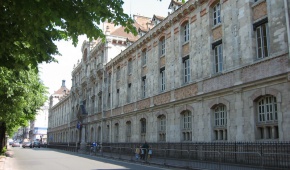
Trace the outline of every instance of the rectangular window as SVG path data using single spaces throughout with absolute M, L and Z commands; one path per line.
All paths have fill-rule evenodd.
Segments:
M 102 95 L 99 95 L 98 100 L 98 111 L 100 112 L 102 108 Z
M 128 62 L 128 74 L 131 74 L 132 72 L 132 62 L 131 58 Z
M 146 65 L 147 63 L 147 56 L 146 49 L 142 51 L 142 66 Z
M 274 138 L 277 139 L 279 138 L 279 133 L 278 126 L 274 126 L 274 131 L 275 135 Z
M 108 95 L 107 106 L 107 108 L 111 108 L 111 95 L 109 91 Z
M 107 83 L 108 81 L 108 86 L 112 85 L 111 84 L 111 72 L 108 76 L 108 80 Z
M 117 73 L 116 77 L 117 81 L 120 80 L 120 67 L 117 68 L 117 72 L 116 75 Z
M 160 120 L 160 129 L 159 127 L 160 131 L 166 131 L 166 121 L 165 117 L 161 117 Z
M 183 79 L 184 83 L 189 83 L 190 79 L 190 63 L 189 56 L 187 56 L 183 58 L 183 72 L 184 76 L 183 74 L 184 80 Z
M 218 140 L 218 130 L 216 130 L 214 131 L 215 135 L 215 140 Z
M 213 24 L 214 26 L 220 23 L 221 23 L 221 14 L 220 7 L 220 3 L 219 3 L 215 5 L 213 9 Z
M 160 69 L 160 86 L 161 92 L 165 91 L 165 68 L 166 67 Z
M 141 122 L 141 133 L 146 133 L 146 122 L 147 121 L 143 120 Z
M 142 97 L 145 98 L 146 96 L 146 76 L 142 77 Z
M 263 127 L 259 127 L 258 130 L 259 136 L 260 134 L 260 139 L 264 139 L 264 128 Z
M 128 84 L 127 95 L 127 102 L 130 103 L 131 101 L 131 83 Z
M 116 106 L 119 106 L 119 89 L 117 89 L 116 100 Z
M 259 59 L 263 58 L 268 57 L 268 35 L 267 37 L 268 28 L 267 23 L 265 23 L 257 27 L 256 28 L 256 32 L 257 48 L 257 58 Z
M 119 134 L 119 124 L 115 124 L 115 142 L 118 142 Z
M 189 23 L 187 22 L 188 23 L 184 24 L 183 28 L 184 34 L 184 43 L 189 41 Z
M 165 55 L 165 37 L 161 40 L 160 41 L 160 56 L 161 56 Z
M 130 142 L 131 134 L 131 122 L 127 122 L 126 125 L 126 130 L 127 142 Z
M 191 114 L 188 112 L 187 112 L 183 114 L 183 128 L 186 129 L 191 129 Z
M 219 73 L 222 72 L 223 68 L 223 63 L 222 44 L 218 44 L 220 45 L 216 45 L 214 48 L 214 55 L 215 73 Z

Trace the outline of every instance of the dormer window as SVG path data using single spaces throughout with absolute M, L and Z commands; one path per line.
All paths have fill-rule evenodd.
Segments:
M 183 40 L 182 42 L 185 43 L 189 41 L 189 36 L 190 38 L 189 31 L 189 23 L 187 22 L 185 23 L 181 26 L 182 32 L 181 30 L 182 34 Z
M 217 3 L 213 8 L 213 24 L 214 26 L 219 24 L 220 22 L 221 24 L 221 8 L 220 3 Z
M 142 63 L 142 66 L 145 66 L 147 62 L 147 56 L 146 49 L 143 49 L 142 54 L 141 53 L 142 61 L 141 59 Z

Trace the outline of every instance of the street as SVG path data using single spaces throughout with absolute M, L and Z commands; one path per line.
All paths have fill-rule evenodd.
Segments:
M 111 169 L 115 169 L 119 170 L 123 169 L 156 170 L 160 170 L 164 168 L 150 166 L 115 160 L 105 158 L 74 153 L 68 152 L 63 152 L 58 150 L 54 150 L 46 148 L 28 148 L 16 147 L 11 149 L 14 153 L 14 157 L 6 160 L 9 160 L 5 163 L 9 166 L 4 170 L 65 170 L 90 170 Z

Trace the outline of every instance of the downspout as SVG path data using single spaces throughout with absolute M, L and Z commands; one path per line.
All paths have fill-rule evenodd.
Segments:
M 103 55 L 103 59 L 102 60 L 104 61 L 100 61 L 103 63 L 101 63 L 103 66 L 103 74 L 102 89 L 102 104 L 101 109 L 102 107 L 101 111 L 102 109 L 102 114 L 101 129 L 101 138 L 100 142 L 102 145 L 103 141 L 103 129 L 104 131 L 103 127 L 104 111 L 104 93 L 103 95 L 104 91 L 104 86 L 105 88 L 104 81 L 104 77 L 105 73 L 104 68 L 104 62 L 107 51 L 106 50 L 106 46 L 107 42 L 106 40 L 105 47 Z M 103 26 L 104 28 L 104 24 L 103 22 Z
M 101 105 L 102 109 L 102 117 L 104 117 L 104 86 L 105 88 L 104 79 L 105 72 L 103 69 L 103 75 L 102 90 L 102 107 Z M 103 140 L 102 141 L 103 138 L 103 134 L 102 136 L 103 132 L 103 128 L 101 131 L 101 144 Z M 101 126 L 102 128 L 103 126 L 103 121 L 102 119 Z M 102 62 L 102 64 L 104 68 L 104 64 Z
M 289 19 L 288 8 L 287 0 L 284 0 L 285 11 L 286 25 L 287 32 L 288 46 L 288 61 L 290 61 L 290 30 L 289 26 L 290 27 L 289 23 Z
M 111 80 L 110 86 L 111 96 L 110 101 L 111 99 L 110 104 L 110 117 L 112 117 L 112 113 L 113 103 L 113 90 L 112 86 L 113 80 L 112 82 L 114 75 L 113 77 L 114 73 L 114 64 L 112 64 L 112 71 L 111 78 L 110 82 Z M 112 134 L 112 122 L 110 122 L 110 130 L 109 134 L 110 132 L 109 141 L 107 142 L 111 142 Z
M 112 82 L 114 75 L 114 63 L 112 63 L 112 69 L 111 78 L 110 82 L 111 80 L 110 87 L 111 96 L 110 101 L 110 114 L 111 112 L 110 116 L 112 116 L 112 112 L 113 102 L 112 104 L 113 100 L 113 93 L 112 89 L 113 91 L 112 86 L 113 80 Z

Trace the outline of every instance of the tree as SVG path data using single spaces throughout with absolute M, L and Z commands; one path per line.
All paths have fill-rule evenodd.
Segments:
M 42 84 L 40 80 L 36 69 L 31 68 L 28 66 L 27 70 L 15 71 L 4 67 L 0 67 L 0 114 L 0 143 L 2 143 L 5 136 L 5 132 L 11 135 L 13 131 L 16 128 L 20 126 L 27 126 L 27 121 L 34 119 L 37 112 L 37 109 L 41 107 L 47 99 L 46 95 L 47 93 L 46 87 Z M 0 148 L 2 150 L 3 144 Z
M 55 61 L 52 55 L 59 55 L 57 48 L 53 41 L 72 39 L 74 45 L 76 45 L 78 36 L 86 34 L 88 38 L 93 39 L 100 38 L 98 37 L 104 38 L 104 35 L 102 31 L 98 26 L 100 23 L 105 21 L 112 22 L 116 25 L 121 25 L 125 27 L 125 31 L 129 32 L 130 31 L 136 34 L 136 30 L 133 26 L 133 20 L 123 11 L 122 6 L 124 2 L 121 0 L 51 0 L 47 1 L 39 0 L 1 0 L 0 5 L 0 66 L 15 69 L 26 69 L 26 66 L 31 64 L 32 67 L 36 67 L 38 63 Z

